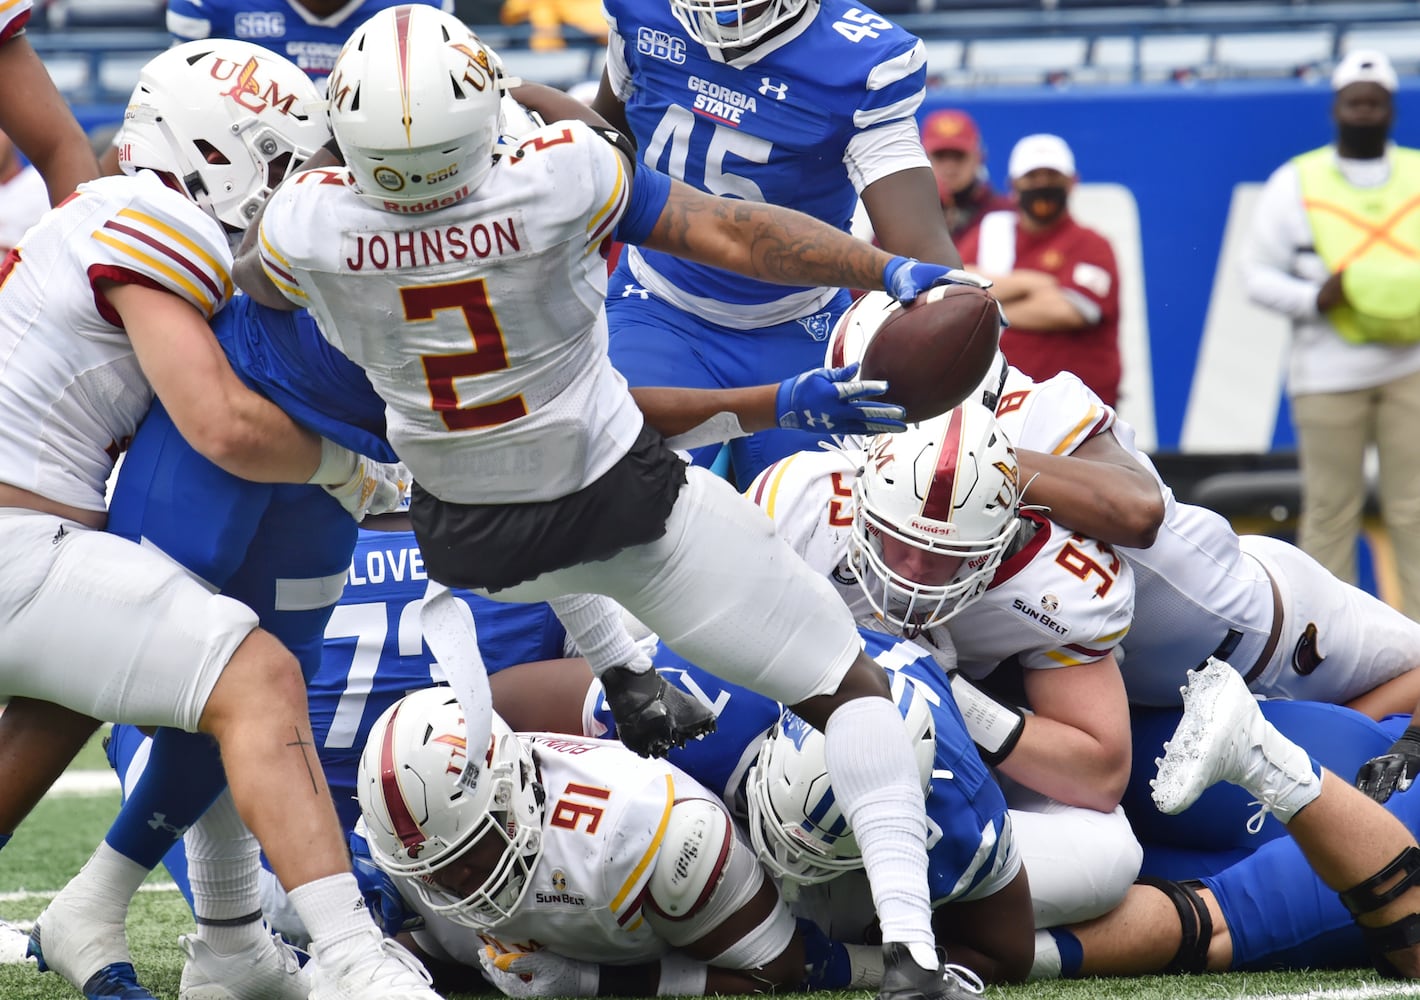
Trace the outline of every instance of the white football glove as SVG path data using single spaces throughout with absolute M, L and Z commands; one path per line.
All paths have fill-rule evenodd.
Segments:
M 479 951 L 479 956 L 486 978 L 506 996 L 517 998 L 550 997 L 595 997 L 599 984 L 599 968 L 597 964 L 568 958 L 545 949 L 532 952 L 510 950 L 489 944 Z
M 387 513 L 398 508 L 412 480 L 410 472 L 402 463 L 384 464 L 354 452 L 326 439 L 322 439 L 322 454 L 320 464 L 307 482 L 323 486 L 358 523 L 367 514 Z

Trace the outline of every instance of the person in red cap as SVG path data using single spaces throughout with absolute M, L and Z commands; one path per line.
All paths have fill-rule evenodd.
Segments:
M 976 121 L 967 113 L 958 109 L 941 109 L 926 116 L 920 127 L 923 146 L 931 162 L 946 223 L 953 239 L 959 241 L 969 232 L 973 232 L 983 216 L 992 211 L 1013 209 L 1014 204 L 1010 195 L 994 191 L 984 166 L 985 150 Z

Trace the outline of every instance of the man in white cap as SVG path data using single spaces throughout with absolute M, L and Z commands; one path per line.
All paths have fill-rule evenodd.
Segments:
M 1072 372 L 1109 405 L 1117 404 L 1121 369 L 1118 332 L 1119 314 L 1118 272 L 1113 251 L 1105 236 L 1077 222 L 1068 211 L 1068 197 L 1077 180 L 1074 156 L 1068 144 L 1056 134 L 1033 134 L 1018 140 L 1009 157 L 1008 172 L 1018 205 L 1014 210 L 987 213 L 978 229 L 957 240 L 964 261 L 996 282 L 992 290 L 1004 307 L 1011 328 L 1002 331 L 1001 348 L 1013 365 L 1039 382 L 1063 371 Z
M 1380 506 L 1396 555 L 1403 612 L 1420 620 L 1420 438 L 1414 431 L 1420 420 L 1420 151 L 1389 145 L 1397 77 L 1388 59 L 1378 51 L 1356 50 L 1341 60 L 1332 77 L 1335 143 L 1298 155 L 1274 171 L 1261 194 L 1253 223 L 1246 275 L 1250 299 L 1291 319 L 1293 328 L 1288 385 L 1301 465 L 1303 498 L 1298 544 L 1342 580 L 1357 582 L 1355 547 L 1366 491 L 1362 460 L 1369 444 L 1378 450 Z

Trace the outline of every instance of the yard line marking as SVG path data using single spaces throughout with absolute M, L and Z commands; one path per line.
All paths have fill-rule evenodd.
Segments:
M 21 890 L 0 892 L 0 904 L 29 899 L 52 899 L 59 892 L 57 888 L 46 890 Z M 169 892 L 178 891 L 176 884 L 170 881 L 158 881 L 154 882 L 146 882 L 138 888 L 138 892 Z M 9 921 L 16 924 L 20 921 Z
M 64 772 L 50 789 L 50 794 L 65 796 L 89 796 L 120 791 L 117 774 L 108 768 L 103 770 L 72 770 Z
M 1319 988 L 1298 993 L 1275 994 L 1271 993 L 1244 993 L 1239 996 L 1239 1000 L 1377 1000 L 1381 998 L 1404 997 L 1420 997 L 1420 985 L 1412 985 L 1396 983 L 1378 984 L 1354 987 Z

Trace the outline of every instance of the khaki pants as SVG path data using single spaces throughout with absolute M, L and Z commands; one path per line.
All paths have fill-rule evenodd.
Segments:
M 1379 454 L 1379 492 L 1382 517 L 1395 551 L 1404 614 L 1420 621 L 1420 372 L 1374 388 L 1342 393 L 1306 394 L 1292 397 L 1292 414 L 1298 442 L 1302 482 L 1302 502 L 1298 538 L 1299 546 L 1339 578 L 1354 584 L 1357 578 L 1355 543 L 1361 528 L 1366 489 L 1362 464 L 1367 446 L 1374 442 Z

